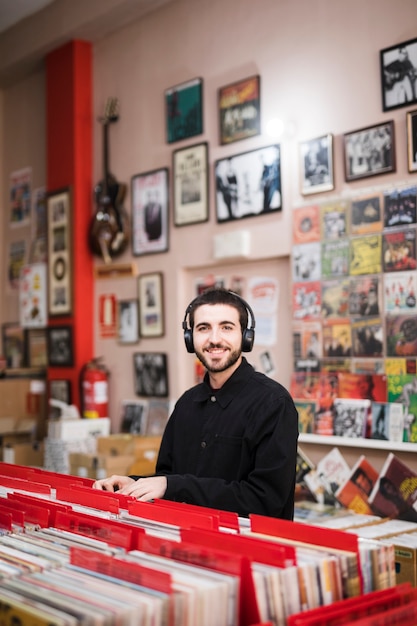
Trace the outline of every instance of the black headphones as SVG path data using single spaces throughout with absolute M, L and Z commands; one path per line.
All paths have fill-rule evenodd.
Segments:
M 249 304 L 240 296 L 233 292 L 229 292 L 240 300 L 247 310 L 250 318 L 250 326 L 243 331 L 242 336 L 242 344 L 241 348 L 243 352 L 250 352 L 253 348 L 255 336 L 255 319 L 254 314 Z M 187 319 L 196 301 L 199 297 L 198 295 L 188 306 L 185 312 L 184 318 L 182 323 L 182 327 L 184 331 L 184 339 L 187 351 L 190 353 L 194 353 L 193 334 L 193 330 L 187 324 Z

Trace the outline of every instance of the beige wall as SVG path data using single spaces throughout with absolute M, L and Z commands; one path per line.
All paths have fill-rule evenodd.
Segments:
M 342 133 L 392 119 L 396 120 L 397 173 L 374 179 L 378 185 L 407 180 L 405 118 L 406 108 L 382 113 L 379 70 L 379 50 L 414 37 L 417 9 L 415 0 L 266 0 L 176 0 L 94 43 L 94 114 L 98 117 L 109 95 L 120 99 L 120 121 L 110 131 L 110 167 L 117 177 L 129 185 L 132 175 L 160 167 L 171 166 L 173 149 L 205 140 L 209 142 L 210 178 L 210 222 L 181 228 L 170 227 L 170 252 L 131 259 L 130 250 L 119 261 L 134 261 L 141 273 L 161 271 L 165 277 L 166 331 L 164 338 L 143 340 L 135 346 L 120 346 L 112 339 L 100 339 L 97 325 L 95 340 L 96 354 L 103 357 L 111 372 L 111 414 L 115 431 L 118 426 L 121 399 L 134 397 L 132 355 L 136 350 L 168 352 L 171 396 L 176 398 L 192 380 L 192 357 L 185 352 L 180 328 L 186 305 L 194 295 L 194 276 L 210 271 L 219 274 L 232 270 L 213 261 L 213 235 L 249 228 L 251 235 L 251 261 L 232 261 L 249 277 L 261 266 L 263 274 L 278 276 L 281 284 L 279 338 L 272 350 L 279 378 L 288 386 L 291 367 L 290 346 L 289 257 L 291 249 L 291 208 L 320 199 L 320 195 L 304 199 L 299 194 L 298 141 L 334 132 L 336 189 L 325 199 L 365 188 L 364 182 L 344 183 Z M 261 108 L 263 127 L 271 117 L 281 117 L 288 126 L 282 140 L 283 213 L 219 225 L 215 222 L 213 164 L 216 159 L 272 143 L 266 134 L 225 147 L 218 144 L 217 88 L 253 74 L 261 75 Z M 43 72 L 39 72 L 4 90 L 5 141 L 2 174 L 6 180 L 11 170 L 32 165 L 35 185 L 42 184 L 45 171 Z M 165 142 L 164 89 L 199 75 L 204 81 L 204 135 L 170 146 Z M 97 280 L 96 295 L 115 292 L 120 299 L 136 296 L 136 278 Z M 16 294 L 0 301 L 0 321 L 13 321 L 18 312 Z M 101 126 L 94 125 L 94 181 L 101 179 Z M 3 186 L 4 235 L 7 239 L 7 188 Z M 130 212 L 130 192 L 125 203 Z M 252 355 L 257 366 L 258 353 Z

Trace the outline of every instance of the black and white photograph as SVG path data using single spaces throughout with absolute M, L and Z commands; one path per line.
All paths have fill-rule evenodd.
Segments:
M 52 326 L 47 328 L 48 360 L 49 366 L 54 366 L 71 367 L 73 364 L 73 341 L 72 326 Z
M 354 131 L 344 134 L 345 176 L 347 182 L 372 176 L 396 171 L 394 123 L 391 119 L 388 122 Z
M 135 392 L 137 396 L 152 397 L 168 397 L 168 391 L 167 355 L 163 353 L 136 353 L 133 355 L 134 369 L 134 376 Z
M 137 299 L 132 299 L 128 300 L 122 300 L 118 301 L 118 339 L 120 344 L 128 344 L 137 343 L 139 340 L 139 304 Z
M 49 386 L 49 394 L 51 399 L 54 399 L 69 405 L 71 402 L 71 381 L 62 379 L 56 379 L 50 381 Z
M 417 102 L 417 39 L 413 39 L 391 46 L 380 51 L 380 62 L 383 112 L 385 111 L 409 105 Z
M 408 169 L 409 173 L 417 171 L 417 110 L 414 110 L 407 113 L 407 140 L 408 162 Z
M 162 168 L 133 176 L 131 184 L 132 200 L 132 251 L 135 256 L 168 251 L 168 224 L 169 204 L 168 181 L 168 168 Z
M 215 161 L 216 201 L 216 208 L 217 222 L 221 223 L 238 219 L 256 216 L 282 210 L 280 159 L 280 145 L 272 145 L 265 147 L 228 157 Z
M 164 335 L 164 309 L 163 286 L 163 275 L 159 272 L 143 274 L 138 277 L 139 316 L 139 334 L 141 338 L 160 337 Z
M 122 403 L 121 428 L 121 432 L 138 435 L 144 435 L 146 431 L 148 405 L 146 401 L 144 402 L 133 400 L 123 400 Z
M 209 167 L 208 160 L 208 142 L 202 143 L 184 148 L 178 149 L 173 152 L 173 182 L 174 226 L 184 226 L 208 221 L 209 213 L 209 197 L 208 174 Z
M 333 134 L 329 134 L 309 140 L 301 142 L 299 146 L 300 152 L 301 188 L 301 193 L 305 195 L 310 194 L 324 192 L 334 189 L 333 164 Z

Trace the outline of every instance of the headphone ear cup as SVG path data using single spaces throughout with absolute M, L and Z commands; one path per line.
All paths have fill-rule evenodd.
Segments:
M 255 333 L 253 328 L 248 328 L 244 330 L 242 338 L 242 351 L 245 352 L 251 352 L 254 344 Z
M 186 347 L 188 353 L 194 353 L 194 349 L 192 331 L 192 330 L 188 328 L 184 330 L 184 339 Z

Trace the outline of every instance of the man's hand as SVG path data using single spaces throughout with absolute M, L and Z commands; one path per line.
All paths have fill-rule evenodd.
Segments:
M 155 499 L 159 499 L 163 497 L 167 488 L 167 480 L 165 476 L 155 476 L 142 478 L 135 480 L 125 476 L 120 476 L 114 475 L 108 478 L 96 481 L 93 485 L 93 488 L 109 491 L 113 491 L 116 486 L 118 489 L 118 493 L 131 496 L 140 501 L 149 501 Z
M 123 489 L 128 486 L 135 483 L 135 480 L 127 476 L 113 475 L 112 476 L 102 479 L 95 481 L 92 486 L 94 490 L 95 489 L 114 492 L 114 491 L 118 491 L 123 493 Z

